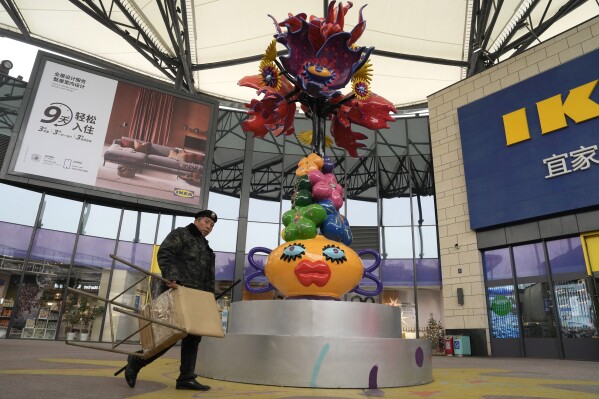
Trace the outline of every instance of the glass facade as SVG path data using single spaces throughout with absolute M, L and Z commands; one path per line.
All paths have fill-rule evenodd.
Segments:
M 118 339 L 135 338 L 136 321 L 115 312 L 106 312 L 104 302 L 90 299 L 71 291 L 67 287 L 104 298 L 113 298 L 126 290 L 120 299 L 123 304 L 136 307 L 144 304 L 148 290 L 143 274 L 111 258 L 110 253 L 149 271 L 154 249 L 172 229 L 192 223 L 192 217 L 169 213 L 150 212 L 77 200 L 0 184 L 0 195 L 3 199 L 0 209 L 0 336 L 15 338 L 65 339 L 69 331 L 89 335 L 89 339 L 109 341 L 112 333 Z M 381 252 L 382 261 L 378 273 L 385 286 L 383 294 L 370 300 L 378 302 L 403 305 L 407 328 L 414 328 L 415 302 L 414 284 L 419 288 L 421 315 L 441 314 L 441 276 L 438 255 L 427 118 L 420 118 L 415 122 L 400 119 L 384 132 L 368 132 L 367 148 L 362 158 L 348 158 L 342 150 L 333 146 L 330 155 L 334 160 L 336 177 L 345 187 L 345 203 L 341 211 L 351 223 L 356 249 L 371 248 Z M 267 137 L 263 140 L 249 138 L 239 129 L 245 113 L 221 110 L 214 145 L 210 177 L 210 191 L 207 207 L 219 214 L 219 222 L 209 238 L 211 246 L 216 252 L 217 291 L 225 289 L 237 278 L 244 278 L 255 271 L 247 263 L 247 253 L 255 246 L 274 248 L 281 244 L 281 214 L 290 208 L 297 162 L 311 151 L 293 136 Z M 72 314 L 81 306 L 97 307 L 103 312 L 91 322 Z M 243 300 L 275 298 L 276 292 L 261 295 L 243 293 Z M 297 129 L 310 128 L 310 122 L 299 119 Z M 349 293 L 344 300 L 365 300 L 358 295 Z M 363 280 L 363 290 L 374 284 L 369 280 Z M 256 254 L 256 261 L 263 262 L 267 256 Z M 265 285 L 265 279 L 256 279 L 254 284 Z M 365 265 L 371 265 L 372 259 L 365 259 Z M 244 265 L 236 270 L 241 258 Z
M 383 259 L 376 273 L 382 280 L 385 288 L 381 296 L 370 298 L 364 298 L 354 293 L 347 294 L 343 300 L 366 300 L 403 306 L 406 329 L 415 329 L 415 303 L 418 301 L 419 317 L 426 320 L 432 312 L 436 319 L 441 319 L 441 276 L 438 250 L 428 117 L 399 118 L 387 129 L 379 131 L 357 130 L 367 136 L 359 158 L 347 157 L 345 151 L 333 145 L 326 149 L 326 155 L 333 159 L 335 177 L 344 188 L 345 200 L 340 211 L 348 220 L 352 229 L 354 250 L 370 248 L 378 251 Z M 254 246 L 273 249 L 282 244 L 282 230 L 281 215 L 290 208 L 296 169 L 299 161 L 311 152 L 309 147 L 298 141 L 296 135 L 251 139 L 239 127 L 246 114 L 234 111 L 226 112 L 220 111 L 212 168 L 209 206 L 225 219 L 230 219 L 231 225 L 223 229 L 219 224 L 218 233 L 228 237 L 228 251 L 235 251 L 237 262 L 243 258 L 244 268 L 237 278 L 245 278 L 256 271 L 247 262 L 246 255 Z M 262 294 L 255 294 L 243 291 L 243 299 L 274 299 L 277 294 L 273 291 Z M 296 118 L 295 132 L 308 131 L 312 129 L 310 120 Z M 251 280 L 258 289 L 267 283 L 264 278 Z M 361 288 L 367 289 L 374 284 L 364 278 Z M 258 252 L 254 259 L 260 264 L 266 257 Z M 415 299 L 414 284 L 418 286 L 419 301 Z M 365 258 L 365 265 L 372 261 Z
M 543 356 L 535 351 L 543 349 L 549 352 L 556 347 L 567 353 L 561 357 L 569 358 L 568 350 L 574 351 L 574 346 L 567 343 L 572 339 L 592 339 L 599 336 L 595 305 L 592 299 L 592 281 L 587 271 L 580 237 L 571 237 L 484 251 L 483 256 L 491 339 L 519 339 L 519 344 L 527 356 Z M 543 345 L 537 346 L 540 341 Z

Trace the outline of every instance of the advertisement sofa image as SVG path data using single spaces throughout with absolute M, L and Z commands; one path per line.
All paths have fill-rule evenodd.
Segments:
M 143 170 L 148 167 L 157 167 L 169 169 L 176 173 L 180 177 L 184 176 L 190 178 L 199 177 L 203 169 L 203 161 L 206 154 L 198 152 L 191 152 L 183 149 L 156 144 L 133 139 L 124 136 L 123 138 L 114 140 L 108 149 L 104 152 L 104 165 L 108 162 L 117 163 L 125 169 L 133 170 L 138 173 L 143 173 Z

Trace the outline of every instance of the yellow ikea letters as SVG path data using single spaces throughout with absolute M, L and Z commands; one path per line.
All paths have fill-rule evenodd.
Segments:
M 599 80 L 595 80 L 570 90 L 566 99 L 562 102 L 561 94 L 556 95 L 536 103 L 542 134 L 550 133 L 568 127 L 566 115 L 572 119 L 576 124 L 599 117 L 599 104 L 592 100 L 590 97 Z M 525 108 L 521 108 L 510 113 L 503 115 L 504 128 L 506 139 L 506 145 L 509 146 L 530 139 L 530 133 Z

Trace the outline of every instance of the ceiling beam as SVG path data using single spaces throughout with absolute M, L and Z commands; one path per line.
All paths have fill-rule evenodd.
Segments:
M 507 46 L 506 47 L 506 51 L 513 49 L 517 50 L 512 56 L 517 55 L 528 49 L 531 44 L 551 26 L 556 22 L 589 0 L 571 0 L 563 6 L 551 17 L 545 21 L 540 23 L 537 27 L 528 28 L 529 32 Z
M 467 62 L 459 60 L 453 60 L 431 57 L 409 54 L 398 53 L 380 50 L 375 49 L 372 54 L 383 57 L 390 58 L 441 65 L 464 67 L 468 66 Z M 192 70 L 195 71 L 205 70 L 233 66 L 260 61 L 265 56 L 262 54 L 211 63 L 198 64 L 192 65 Z M 278 57 L 283 56 L 288 54 L 288 51 L 284 50 L 276 52 Z
M 29 30 L 16 4 L 11 0 L 0 0 L 0 2 L 7 12 L 21 33 L 23 35 L 27 38 L 30 38 Z

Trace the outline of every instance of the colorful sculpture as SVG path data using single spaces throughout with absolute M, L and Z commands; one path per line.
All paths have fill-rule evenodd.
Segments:
M 271 15 L 277 31 L 259 66 L 259 75 L 245 76 L 238 84 L 256 89 L 261 100 L 254 99 L 247 105 L 249 118 L 242 123 L 242 129 L 262 138 L 268 133 L 289 135 L 295 132 L 293 125 L 297 102 L 312 121 L 311 154 L 299 162 L 291 209 L 283 214 L 282 220 L 285 228 L 281 234 L 286 243 L 271 251 L 265 248 L 254 248 L 249 255 L 250 264 L 258 271 L 245 279 L 246 288 L 253 292 L 264 292 L 251 287 L 250 281 L 258 275 L 265 274 L 271 283 L 287 297 L 306 297 L 337 298 L 351 290 L 366 295 L 379 295 L 383 284 L 370 272 L 379 266 L 380 259 L 375 251 L 360 252 L 375 255 L 375 266 L 365 270 L 358 254 L 349 248 L 352 236 L 348 221 L 339 211 L 343 204 L 343 189 L 332 172 L 334 167 L 333 161 L 325 156 L 326 132 L 326 120 L 331 119 L 330 132 L 336 145 L 347 150 L 350 156 L 357 157 L 359 148 L 366 147 L 360 141 L 367 137 L 352 130 L 352 123 L 371 129 L 388 128 L 387 122 L 394 121 L 389 112 L 396 112 L 392 103 L 370 91 L 371 69 L 369 58 L 374 48 L 355 45 L 366 27 L 361 8 L 358 23 L 351 32 L 343 32 L 345 16 L 353 4 L 349 1 L 346 6 L 333 0 L 329 5 L 327 18 L 308 17 L 303 13 L 291 16 L 279 24 Z M 357 286 L 363 276 L 375 281 L 377 288 L 373 291 L 364 291 Z M 265 268 L 261 269 L 252 258 L 256 252 L 270 253 Z M 286 47 L 288 54 L 277 60 L 276 41 Z M 340 91 L 351 81 L 351 91 L 345 95 Z

